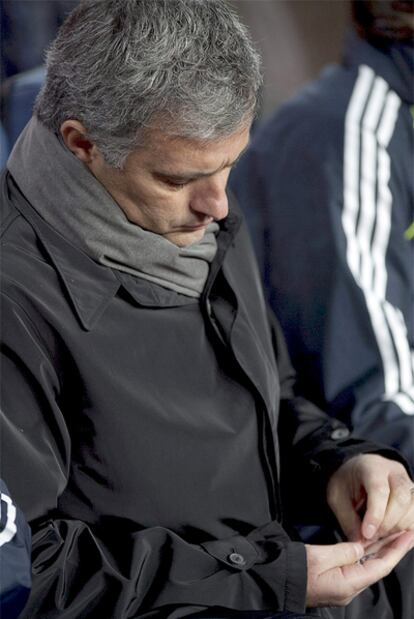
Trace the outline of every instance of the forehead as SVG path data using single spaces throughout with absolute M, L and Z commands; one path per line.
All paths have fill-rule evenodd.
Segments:
M 126 166 L 130 165 L 134 166 L 138 165 L 143 167 L 179 171 L 184 171 L 190 168 L 198 171 L 207 173 L 228 165 L 232 165 L 246 147 L 249 141 L 250 125 L 243 127 L 229 136 L 221 139 L 209 141 L 201 141 L 178 137 L 173 137 L 159 130 L 153 129 L 147 133 L 144 145 L 139 149 L 128 156 Z

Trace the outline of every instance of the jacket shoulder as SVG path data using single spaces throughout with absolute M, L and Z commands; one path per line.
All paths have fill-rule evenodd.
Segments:
M 1 174 L 0 181 L 1 192 L 2 198 L 0 202 L 0 237 L 3 242 L 4 236 L 10 227 L 13 222 L 20 216 L 19 212 L 13 203 L 9 195 L 6 180 L 6 171 Z
M 2 196 L 0 214 L 0 237 L 1 259 L 1 292 L 13 296 L 18 289 L 24 289 L 27 294 L 31 290 L 35 291 L 38 286 L 38 282 L 44 279 L 46 272 L 51 270 L 50 262 L 43 246 L 35 230 L 25 217 L 21 214 L 7 190 L 7 184 L 3 176 L 1 180 Z
M 32 240 L 36 237 L 36 233 L 28 221 L 21 214 L 9 190 L 7 179 L 7 170 L 0 176 L 0 190 L 1 194 L 0 213 L 0 241 L 2 246 L 15 244 L 24 244 L 28 242 L 28 235 L 23 233 L 23 230 L 27 232 L 31 231 Z
M 258 130 L 252 141 L 257 150 L 271 152 L 292 141 L 312 140 L 314 148 L 324 143 L 334 143 L 342 136 L 346 111 L 358 76 L 358 67 L 352 67 L 348 68 L 340 65 L 331 65 L 324 70 L 319 78 L 305 86 L 298 94 L 279 107 L 276 111 Z

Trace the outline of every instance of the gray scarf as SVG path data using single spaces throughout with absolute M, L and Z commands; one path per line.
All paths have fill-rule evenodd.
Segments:
M 199 298 L 203 289 L 209 272 L 209 266 L 217 251 L 216 234 L 219 228 L 215 222 L 209 225 L 201 242 L 181 248 L 161 236 L 147 231 L 128 221 L 124 213 L 104 187 L 81 161 L 67 149 L 62 140 L 33 116 L 19 138 L 8 160 L 7 167 L 26 198 L 47 223 L 96 261 L 110 267 L 150 281 L 191 297 Z

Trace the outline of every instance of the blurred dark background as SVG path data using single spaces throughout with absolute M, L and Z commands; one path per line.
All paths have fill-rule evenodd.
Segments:
M 29 70 L 43 63 L 45 49 L 54 37 L 59 26 L 65 17 L 77 4 L 77 0 L 0 0 L 1 12 L 1 74 L 3 80 L 21 71 Z
M 340 59 L 345 33 L 350 24 L 351 14 L 350 2 L 346 0 L 232 0 L 231 2 L 249 28 L 255 41 L 263 56 L 265 85 L 264 89 L 262 114 L 265 118 L 281 103 L 297 92 L 304 84 L 317 76 L 323 66 Z
M 265 83 L 261 116 L 265 118 L 281 103 L 293 95 L 308 81 L 314 79 L 324 65 L 339 60 L 345 32 L 350 22 L 350 0 L 228 0 L 239 13 L 251 32 L 254 40 L 263 55 Z M 44 63 L 45 51 L 68 12 L 77 4 L 77 0 L 0 0 L 1 18 L 1 118 L 3 138 L 1 159 L 3 164 L 7 153 L 30 113 L 32 101 L 43 78 L 43 71 L 35 70 Z

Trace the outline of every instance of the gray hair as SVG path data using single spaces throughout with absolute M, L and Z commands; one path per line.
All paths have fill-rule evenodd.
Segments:
M 65 21 L 47 54 L 47 75 L 45 84 L 36 101 L 35 113 L 41 122 L 57 133 L 64 120 L 77 119 L 84 125 L 90 138 L 98 147 L 109 165 L 121 168 L 128 154 L 143 143 L 146 128 L 157 127 L 172 135 L 206 141 L 227 137 L 251 120 L 257 108 L 261 83 L 260 58 L 253 46 L 246 29 L 225 0 L 83 0 Z

